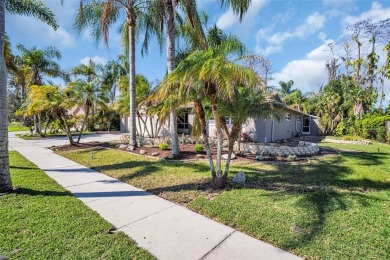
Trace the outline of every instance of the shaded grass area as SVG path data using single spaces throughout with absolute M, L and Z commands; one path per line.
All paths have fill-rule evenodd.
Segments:
M 149 253 L 137 247 L 137 244 L 121 232 L 110 234 L 109 230 L 114 227 L 104 220 L 95 212 L 90 209 L 51 179 L 33 164 L 16 152 L 10 152 L 11 173 L 14 186 L 18 187 L 15 193 L 0 197 L 0 254 L 11 259 L 154 259 Z
M 34 135 L 26 134 L 15 134 L 20 138 L 26 140 L 32 140 L 48 138 L 55 137 L 67 137 L 66 133 L 46 133 L 45 137 L 42 137 L 38 134 Z M 87 131 L 82 133 L 82 136 L 85 135 L 95 134 L 99 132 L 89 132 Z M 79 134 L 78 132 L 73 132 L 72 135 L 74 139 L 77 139 Z
M 390 258 L 390 170 L 390 146 L 378 143 L 368 146 L 356 145 L 352 147 L 340 145 L 321 143 L 322 147 L 343 149 L 336 154 L 313 158 L 305 163 L 256 162 L 251 164 L 234 161 L 229 178 L 242 169 L 246 173 L 247 181 L 243 187 L 229 183 L 225 190 L 212 190 L 210 184 L 210 176 L 206 162 L 170 162 L 153 160 L 116 150 L 107 149 L 95 150 L 95 159 L 90 159 L 89 150 L 79 150 L 59 153 L 66 157 L 128 183 L 147 190 L 155 194 L 176 202 L 185 204 L 191 209 L 251 235 L 306 258 L 343 258 L 386 259 Z
M 18 124 L 11 124 L 9 125 L 8 126 L 8 132 L 24 131 L 29 131 L 29 128 Z

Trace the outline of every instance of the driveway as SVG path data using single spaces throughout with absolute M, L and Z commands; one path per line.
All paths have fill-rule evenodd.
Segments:
M 28 139 L 28 143 L 37 146 L 44 148 L 46 148 L 54 146 L 59 146 L 69 144 L 68 138 L 65 136 L 59 136 L 57 137 L 40 138 L 29 140 Z M 102 134 L 94 134 L 82 135 L 81 140 L 82 143 L 93 142 L 98 142 L 119 141 L 120 136 L 124 133 L 106 133 Z M 10 132 L 9 134 L 9 138 L 16 142 L 19 138 L 15 135 L 22 133 L 20 132 Z M 78 135 L 74 135 L 74 138 L 77 140 Z

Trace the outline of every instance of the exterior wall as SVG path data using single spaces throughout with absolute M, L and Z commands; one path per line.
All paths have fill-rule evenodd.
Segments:
M 273 136 L 272 137 L 273 141 L 295 137 L 297 133 L 301 133 L 302 131 L 302 114 L 289 110 L 282 109 L 278 109 L 277 112 L 279 115 L 280 119 L 278 120 L 275 119 L 274 122 Z M 286 116 L 287 112 L 291 114 L 290 120 L 286 120 Z M 300 117 L 300 121 L 299 123 L 299 119 Z
M 319 118 L 312 117 L 311 124 L 311 128 L 310 135 L 313 136 L 319 136 L 323 135 L 323 133 L 321 125 Z

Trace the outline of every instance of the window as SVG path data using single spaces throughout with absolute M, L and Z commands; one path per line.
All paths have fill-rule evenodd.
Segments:
M 178 130 L 179 129 L 189 129 L 188 116 L 188 110 L 184 110 L 182 116 L 178 116 L 177 123 Z
M 292 120 L 291 119 L 291 113 L 286 113 L 285 119 L 288 121 Z
M 299 122 L 300 124 L 301 120 L 301 116 L 298 116 L 297 118 L 297 122 Z

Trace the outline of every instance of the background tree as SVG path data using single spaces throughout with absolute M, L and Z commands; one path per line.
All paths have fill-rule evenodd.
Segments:
M 55 61 L 61 59 L 61 54 L 59 50 L 52 46 L 47 47 L 41 50 L 34 47 L 28 49 L 21 44 L 16 47 L 21 53 L 21 63 L 30 71 L 32 78 L 32 84 L 37 86 L 43 85 L 44 80 L 44 76 L 53 77 L 61 77 L 67 79 L 67 75 L 61 70 L 60 65 Z M 42 135 L 41 128 L 41 115 L 42 114 L 38 113 L 34 114 L 35 130 L 36 133 Z
M 2 57 L 0 60 L 0 193 L 12 191 L 12 184 L 9 169 L 8 140 L 8 131 L 7 108 L 7 70 L 4 57 L 5 31 L 5 12 L 7 11 L 11 14 L 15 14 L 33 16 L 45 22 L 56 30 L 58 25 L 54 15 L 50 9 L 43 3 L 39 1 L 27 0 L 6 0 L 4 1 L 0 1 L 0 57 Z
M 109 28 L 117 23 L 121 18 L 124 20 L 121 27 L 122 34 L 128 36 L 124 42 L 129 44 L 125 46 L 128 51 L 129 67 L 129 85 L 130 107 L 130 139 L 129 148 L 132 149 L 137 146 L 136 137 L 136 73 L 135 66 L 136 32 L 137 28 L 142 28 L 145 20 L 148 1 L 136 0 L 123 1 L 121 0 L 80 0 L 80 6 L 74 23 L 75 27 L 79 32 L 87 28 L 91 29 L 92 34 L 98 43 L 102 38 L 104 43 L 107 45 L 109 36 Z

